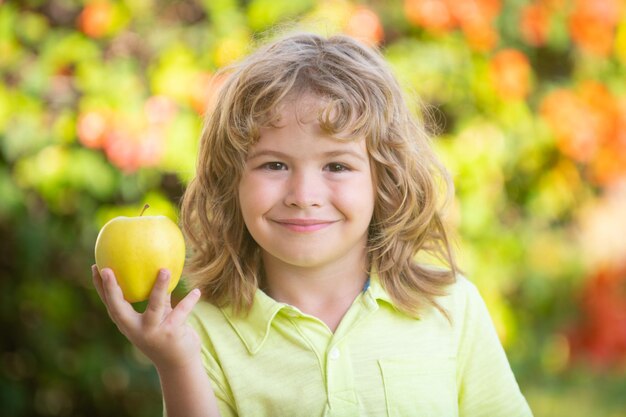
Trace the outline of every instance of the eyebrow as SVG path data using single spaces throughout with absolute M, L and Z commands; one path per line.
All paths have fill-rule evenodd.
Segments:
M 336 151 L 331 151 L 320 153 L 320 157 L 329 158 L 347 156 L 351 156 L 363 162 L 367 162 L 367 159 L 362 155 L 352 150 L 334 150 Z M 282 159 L 288 159 L 289 155 L 280 151 L 267 149 L 267 150 L 262 149 L 260 150 L 251 152 L 247 157 L 246 160 L 249 160 L 264 156 L 276 157 Z

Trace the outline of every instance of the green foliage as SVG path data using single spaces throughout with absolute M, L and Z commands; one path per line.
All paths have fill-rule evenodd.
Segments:
M 626 190 L 626 5 L 623 0 L 533 1 L 501 0 L 429 0 L 438 5 L 438 14 L 429 13 L 424 0 L 391 1 L 235 0 L 172 1 L 158 0 L 33 0 L 0 2 L 0 316 L 4 335 L 0 342 L 0 403 L 6 416 L 153 416 L 162 413 L 158 379 L 149 362 L 130 346 L 107 317 L 89 278 L 97 230 L 113 216 L 137 214 L 146 201 L 154 212 L 177 218 L 179 200 L 195 169 L 195 157 L 205 108 L 220 80 L 212 77 L 216 70 L 244 56 L 257 41 L 279 27 L 301 27 L 321 33 L 344 32 L 379 45 L 405 89 L 409 104 L 434 132 L 434 146 L 453 176 L 457 194 L 446 215 L 457 235 L 460 265 L 483 293 L 521 385 L 537 416 L 623 416 L 626 349 L 625 319 L 626 255 Z M 185 288 L 178 288 L 174 297 L 184 296 Z

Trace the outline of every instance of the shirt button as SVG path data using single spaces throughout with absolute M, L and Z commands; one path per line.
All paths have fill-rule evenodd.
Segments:
M 329 359 L 334 360 L 338 359 L 340 357 L 340 353 L 339 349 L 335 348 L 334 348 L 330 350 L 329 355 Z

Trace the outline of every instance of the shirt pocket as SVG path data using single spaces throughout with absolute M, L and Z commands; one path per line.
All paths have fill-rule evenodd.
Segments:
M 455 357 L 418 358 L 412 357 L 410 358 L 394 358 L 382 359 L 378 361 L 383 383 L 388 417 L 410 416 L 431 417 L 458 417 Z

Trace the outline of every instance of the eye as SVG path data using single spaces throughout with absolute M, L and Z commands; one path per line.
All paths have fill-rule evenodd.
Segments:
M 325 170 L 327 170 L 331 172 L 339 172 L 350 171 L 350 169 L 345 165 L 341 163 L 337 163 L 333 162 L 326 165 Z
M 287 168 L 286 164 L 285 164 L 281 162 L 269 162 L 262 165 L 261 168 L 269 170 L 277 170 L 275 171 L 282 170 L 286 170 Z

